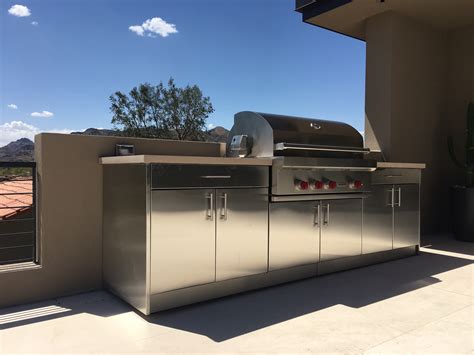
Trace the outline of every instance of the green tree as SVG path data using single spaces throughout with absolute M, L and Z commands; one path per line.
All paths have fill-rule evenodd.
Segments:
M 113 114 L 112 122 L 115 127 L 122 129 L 127 136 L 186 140 L 203 140 L 207 117 L 214 111 L 209 97 L 205 96 L 197 85 L 180 88 L 175 85 L 173 78 L 170 78 L 166 87 L 162 82 L 155 86 L 145 83 L 133 88 L 128 95 L 118 91 L 109 97 L 111 104 L 110 109 Z

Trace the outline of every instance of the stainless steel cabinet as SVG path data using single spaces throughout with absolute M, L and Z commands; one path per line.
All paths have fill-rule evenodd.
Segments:
M 419 245 L 419 192 L 419 185 L 413 184 L 409 184 L 405 185 L 394 185 L 394 223 L 393 244 L 393 248 L 400 248 L 413 245 Z
M 319 262 L 319 238 L 320 238 L 318 210 L 320 210 L 320 201 L 300 201 L 298 202 L 280 202 L 270 204 L 270 230 L 269 253 L 269 271 L 307 264 Z
M 371 196 L 364 200 L 363 236 L 362 241 L 362 252 L 365 254 L 387 250 L 391 250 L 393 246 L 393 213 L 392 200 L 394 191 L 392 185 L 373 185 Z
M 151 213 L 151 294 L 212 282 L 215 282 L 215 189 L 192 189 L 188 190 L 152 190 Z
M 365 200 L 364 206 L 363 249 L 363 253 L 369 253 L 400 248 L 416 245 L 419 245 L 419 195 L 420 191 L 419 184 L 403 184 L 397 185 L 391 184 L 373 185 L 371 196 Z
M 217 220 L 216 233 L 216 281 L 220 281 L 233 278 L 266 272 L 268 265 L 268 189 L 262 188 L 249 188 L 245 189 L 216 189 Z
M 343 199 L 339 200 L 325 200 L 321 202 L 321 249 L 320 253 L 322 261 L 351 256 L 360 255 L 362 251 L 361 247 L 362 235 L 362 199 Z

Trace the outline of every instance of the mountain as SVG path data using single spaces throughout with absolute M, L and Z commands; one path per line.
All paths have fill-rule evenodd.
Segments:
M 0 148 L 0 161 L 18 161 L 25 162 L 34 161 L 34 143 L 30 139 L 26 138 L 21 138 L 16 141 L 12 142 L 5 146 Z
M 82 135 L 88 135 L 107 136 L 115 136 L 119 135 L 120 131 L 105 129 L 89 128 L 84 131 L 80 132 L 71 132 L 71 134 Z
M 229 131 L 223 127 L 218 126 L 209 130 L 204 133 L 205 141 L 214 142 L 226 142 L 228 135 Z M 111 136 L 120 136 L 122 131 L 117 130 L 89 128 L 82 132 L 73 132 L 70 134 L 85 135 Z
M 205 133 L 206 137 L 205 141 L 214 142 L 226 142 L 228 137 L 229 131 L 223 127 L 219 126 L 216 127 L 209 130 Z
M 34 142 L 26 138 L 22 138 L 12 142 L 5 146 L 0 148 L 0 161 L 18 161 L 25 162 L 34 161 Z M 205 132 L 205 141 L 212 142 L 226 142 L 229 132 L 225 127 L 218 126 Z M 116 136 L 120 135 L 120 131 L 104 129 L 89 128 L 82 132 L 73 132 L 70 134 L 85 135 L 112 136 Z

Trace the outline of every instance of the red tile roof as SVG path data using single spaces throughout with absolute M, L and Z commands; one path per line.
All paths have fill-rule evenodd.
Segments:
M 0 180 L 0 220 L 10 219 L 19 216 L 19 215 L 29 211 L 32 207 L 33 195 L 33 187 L 31 178 L 13 178 L 6 180 Z

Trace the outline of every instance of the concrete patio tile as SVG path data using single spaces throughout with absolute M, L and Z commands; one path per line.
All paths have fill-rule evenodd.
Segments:
M 223 352 L 228 353 L 236 352 L 269 353 L 326 353 L 330 352 L 343 353 L 362 353 L 363 349 L 385 341 L 401 334 L 402 332 L 369 321 L 357 310 L 341 305 L 337 305 L 332 307 L 267 327 L 223 341 L 217 342 L 205 336 L 172 329 L 161 329 L 160 335 L 132 342 L 102 347 L 99 351 L 110 352 L 145 352 L 186 353 L 190 352 L 209 353 Z
M 364 349 L 394 337 L 400 335 L 402 332 L 372 321 L 356 309 L 342 305 L 335 305 L 303 316 L 262 329 L 246 335 L 247 339 L 242 342 L 240 338 L 228 340 L 226 349 L 238 348 L 239 351 L 278 352 L 343 353 L 361 353 Z
M 472 304 L 472 297 L 446 291 L 432 286 L 427 286 L 414 291 L 408 292 L 382 301 L 365 306 L 360 309 L 367 317 L 377 323 L 388 324 L 392 327 L 401 331 L 406 332 L 413 330 L 433 321 L 441 318 L 454 312 L 462 309 Z
M 379 354 L 396 353 L 405 354 L 412 353 L 421 353 L 425 354 L 432 353 L 457 354 L 473 354 L 474 350 L 474 329 L 471 324 L 466 324 L 466 318 L 472 316 L 472 310 L 469 306 L 443 319 L 432 322 L 420 328 L 404 334 L 370 349 L 365 353 L 375 353 Z
M 474 296 L 474 265 L 471 264 L 460 268 L 439 274 L 433 276 L 437 278 L 442 281 L 432 286 L 438 288 L 443 290 L 460 294 L 472 297 Z
M 106 317 L 96 315 L 89 313 L 79 313 L 63 317 L 16 327 L 3 330 L 2 352 L 41 352 L 62 353 L 78 349 L 84 351 L 108 344 L 114 344 L 120 341 L 141 339 L 155 334 L 150 331 L 154 328 L 129 309 L 128 312 Z M 120 306 L 120 302 L 114 302 Z

